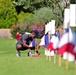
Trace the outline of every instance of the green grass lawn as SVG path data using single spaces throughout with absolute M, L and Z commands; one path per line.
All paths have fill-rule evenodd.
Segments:
M 52 60 L 51 62 L 47 61 L 46 61 L 43 48 L 39 48 L 41 49 L 39 50 L 41 54 L 40 57 L 29 57 L 27 56 L 28 50 L 26 51 L 21 52 L 21 57 L 16 57 L 15 42 L 16 44 L 15 39 L 0 39 L 0 75 L 75 75 L 74 72 L 75 74 L 74 62 L 70 62 L 69 65 L 69 70 L 66 70 L 65 67 L 65 62 L 66 61 L 62 60 L 62 66 L 60 67 L 58 67 L 58 57 L 57 59 L 57 63 L 55 64 L 54 65 L 53 61 L 54 60 L 52 56 Z

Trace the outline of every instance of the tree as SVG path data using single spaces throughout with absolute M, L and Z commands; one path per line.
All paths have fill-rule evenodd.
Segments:
M 51 8 L 54 15 L 57 16 L 57 17 L 59 21 L 58 23 L 62 25 L 63 23 L 63 19 L 64 17 L 63 12 L 64 14 L 64 9 L 68 7 L 70 3 L 70 0 L 14 0 L 14 2 L 13 2 L 15 6 L 18 13 L 19 15 L 20 11 L 21 11 L 35 13 L 33 11 L 37 10 L 44 7 L 50 7 Z M 74 0 L 73 1 L 71 0 L 73 3 Z
M 64 12 L 64 9 L 68 7 L 69 7 L 70 1 L 68 0 L 48 0 L 46 1 L 51 3 L 51 6 L 50 7 L 52 8 L 53 14 L 55 14 L 57 17 L 60 23 L 58 24 L 63 25 Z
M 18 14 L 22 11 L 26 12 L 33 13 L 33 11 L 43 7 L 46 7 L 47 6 L 46 1 L 47 0 L 14 0 L 13 3 L 15 7 Z
M 10 28 L 12 25 L 17 19 L 17 15 L 15 11 L 15 9 L 11 1 L 9 0 L 0 0 L 0 28 Z
M 76 0 L 70 0 L 71 5 L 72 4 L 76 4 Z
M 35 11 L 34 12 L 34 17 L 35 21 L 44 22 L 44 23 L 47 22 L 47 23 L 51 21 L 52 19 L 56 19 L 56 18 L 53 13 L 51 9 L 49 8 L 51 7 L 43 7 L 45 8 L 41 8 Z

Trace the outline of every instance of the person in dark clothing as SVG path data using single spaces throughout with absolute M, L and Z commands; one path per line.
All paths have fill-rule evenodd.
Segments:
M 32 42 L 36 35 L 37 34 L 33 31 L 29 34 L 23 34 L 18 41 L 16 45 L 16 56 L 19 57 L 20 55 L 20 50 L 24 51 L 25 50 L 30 49 L 30 51 L 33 50 L 35 50 L 35 47 L 29 47 L 30 43 Z M 36 51 L 37 53 L 39 52 L 37 51 Z M 29 55 L 28 54 L 28 56 L 29 56 Z

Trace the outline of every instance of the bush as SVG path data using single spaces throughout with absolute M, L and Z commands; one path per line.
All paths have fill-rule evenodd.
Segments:
M 35 13 L 34 16 L 35 20 L 41 22 L 45 22 L 43 23 L 48 22 L 50 21 L 55 18 L 54 17 L 52 10 L 48 7 L 43 7 L 45 8 L 40 8 L 40 9 L 33 12 Z
M 22 34 L 24 34 L 26 32 L 30 32 L 36 30 L 38 31 L 38 38 L 41 38 L 44 34 L 44 27 L 45 27 L 43 23 L 41 22 L 35 22 L 34 24 L 30 26 L 25 23 L 23 25 L 22 23 L 20 27 L 20 24 L 18 27 L 14 28 L 13 29 L 11 32 L 12 33 L 12 37 L 15 38 L 16 33 L 19 32 Z M 26 25 L 27 25 L 27 26 L 26 27 Z
M 38 38 L 41 38 L 43 36 L 44 32 L 44 27 L 45 27 L 43 23 L 41 22 L 35 22 L 35 24 L 31 26 L 31 30 L 37 30 L 39 33 Z
M 31 13 L 27 13 L 21 12 L 18 16 L 18 21 L 19 25 L 17 25 L 21 28 L 19 29 L 24 32 L 25 31 L 26 32 L 30 32 L 32 30 L 30 28 L 33 23 L 33 14 Z
M 17 15 L 14 7 L 11 1 L 9 0 L 0 0 L 0 28 L 10 28 L 12 25 L 17 19 Z
M 32 13 L 27 13 L 21 12 L 18 16 L 18 22 L 21 23 L 25 22 L 32 23 L 33 21 L 33 17 L 34 17 Z
M 20 28 L 18 27 L 16 28 L 14 28 L 11 32 L 13 38 L 17 38 L 15 37 L 17 32 L 20 32 Z

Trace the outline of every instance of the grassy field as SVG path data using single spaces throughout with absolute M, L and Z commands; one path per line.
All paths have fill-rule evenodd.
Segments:
M 29 57 L 27 56 L 28 50 L 26 51 L 21 52 L 21 57 L 16 57 L 15 44 L 15 42 L 16 44 L 15 39 L 0 39 L 0 75 L 75 75 L 74 72 L 75 74 L 74 62 L 70 62 L 69 65 L 69 70 L 66 70 L 65 67 L 65 62 L 66 61 L 62 60 L 62 67 L 58 67 L 58 59 L 57 57 L 57 62 L 55 65 L 53 62 L 53 58 L 52 56 L 52 60 L 51 62 L 47 61 L 46 61 L 43 48 L 39 48 L 41 49 L 39 50 L 41 53 L 40 57 Z

